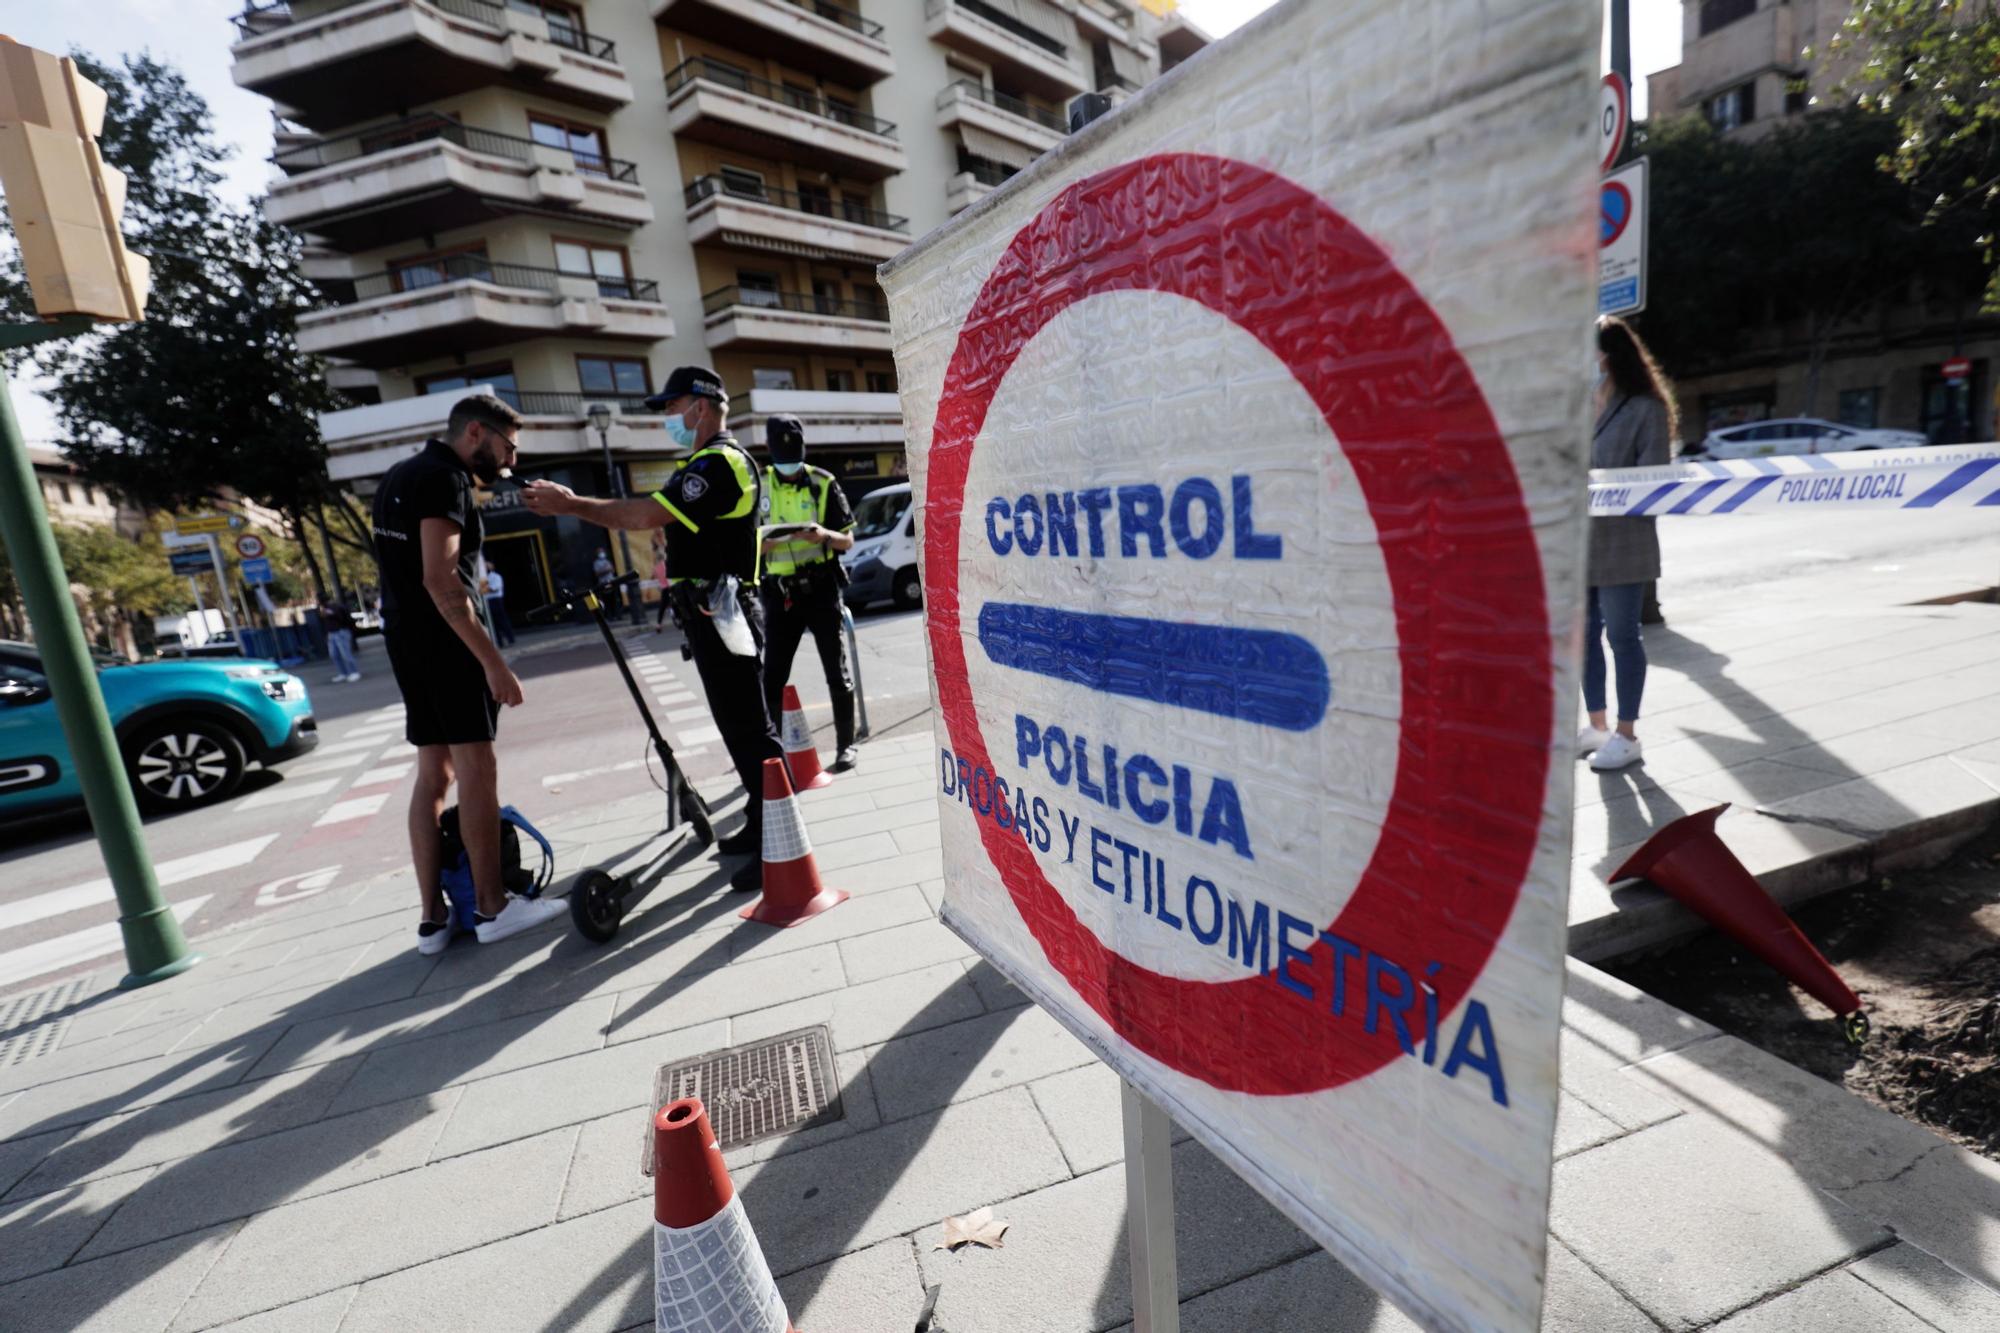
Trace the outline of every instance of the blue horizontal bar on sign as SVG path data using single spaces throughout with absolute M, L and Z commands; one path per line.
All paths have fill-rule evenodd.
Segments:
M 1309 641 L 1291 633 L 1068 611 L 1013 603 L 989 602 L 979 611 L 978 638 L 990 661 L 1103 692 L 1295 731 L 1311 730 L 1323 718 L 1332 694 L 1325 659 Z

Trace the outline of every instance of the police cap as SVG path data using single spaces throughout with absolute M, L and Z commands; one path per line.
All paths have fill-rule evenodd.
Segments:
M 675 369 L 668 378 L 662 391 L 646 399 L 645 406 L 658 411 L 676 398 L 685 396 L 707 397 L 726 409 L 729 401 L 719 376 L 713 371 L 704 367 L 684 366 Z
M 773 463 L 787 463 L 802 462 L 805 455 L 805 439 L 802 421 L 797 416 L 777 413 L 766 420 L 766 444 Z

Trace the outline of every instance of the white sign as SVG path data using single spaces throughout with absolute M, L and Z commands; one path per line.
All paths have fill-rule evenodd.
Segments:
M 1602 315 L 1629 315 L 1644 310 L 1646 300 L 1647 232 L 1647 159 L 1641 158 L 1606 176 L 1599 187 L 1598 312 Z
M 1609 173 L 1624 147 L 1629 130 L 1630 118 L 1630 98 L 1628 85 L 1623 75 L 1613 70 L 1601 80 L 1599 121 L 1601 169 Z
M 1599 31 L 1591 7 L 1510 0 L 1474 7 L 1292 0 L 1040 159 L 983 203 L 884 266 L 922 535 L 949 925 L 1338 1257 L 1430 1328 L 1538 1327 L 1565 948 L 1575 680 L 1569 639 L 1579 619 L 1591 271 L 1575 249 L 1598 173 L 1592 141 L 1547 130 L 1590 120 Z

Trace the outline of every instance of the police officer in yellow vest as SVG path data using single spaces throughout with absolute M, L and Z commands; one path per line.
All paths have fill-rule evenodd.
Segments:
M 763 541 L 763 599 L 768 623 L 765 684 L 770 714 L 782 718 L 782 698 L 802 636 L 809 631 L 815 639 L 832 702 L 837 752 L 830 771 L 843 772 L 856 766 L 854 692 L 842 621 L 842 590 L 847 580 L 837 554 L 853 546 L 854 516 L 844 492 L 830 472 L 804 463 L 806 444 L 802 424 L 796 416 L 775 415 L 766 422 L 766 441 L 771 463 L 764 476 L 765 527 L 781 529 Z
M 715 723 L 749 797 L 746 827 L 717 844 L 724 855 L 750 855 L 753 859 L 731 877 L 732 888 L 747 892 L 761 889 L 762 761 L 783 756 L 765 695 L 762 667 L 764 624 L 756 583 L 759 555 L 758 523 L 763 507 L 760 468 L 726 428 L 728 397 L 713 370 L 684 366 L 672 372 L 662 392 L 645 400 L 648 408 L 666 413 L 666 429 L 676 445 L 692 451 L 683 466 L 653 495 L 620 500 L 579 497 L 562 485 L 539 479 L 524 489 L 524 503 L 535 514 L 575 516 L 608 528 L 665 529 L 671 600 L 686 635 Z

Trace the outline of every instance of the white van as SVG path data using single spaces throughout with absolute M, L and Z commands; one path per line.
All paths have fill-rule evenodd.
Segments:
M 917 561 L 916 515 L 910 483 L 896 483 L 868 493 L 855 506 L 855 544 L 839 557 L 849 573 L 846 601 L 858 607 L 887 599 L 900 609 L 912 609 L 922 604 L 922 596 Z

